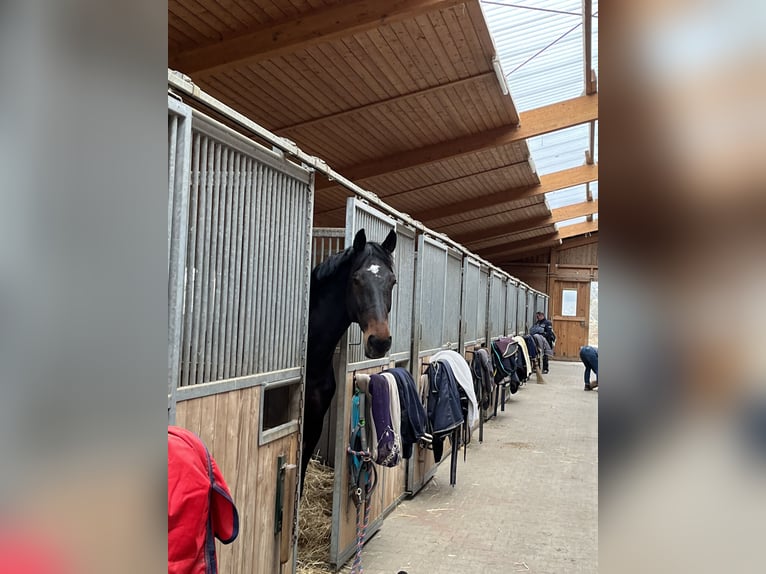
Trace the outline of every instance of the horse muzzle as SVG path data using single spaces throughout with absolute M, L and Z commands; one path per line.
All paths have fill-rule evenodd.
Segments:
M 382 337 L 372 334 L 370 334 L 365 341 L 365 354 L 368 358 L 375 359 L 383 357 L 388 352 L 391 347 L 392 342 L 392 338 L 390 335 L 386 337 Z

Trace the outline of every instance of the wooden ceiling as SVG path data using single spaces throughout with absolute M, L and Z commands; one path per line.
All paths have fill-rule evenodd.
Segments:
M 388 204 L 461 243 L 497 265 L 545 245 L 554 245 L 573 232 L 586 233 L 597 231 L 598 220 L 556 233 L 555 222 L 597 212 L 597 201 L 550 211 L 544 201 L 545 193 L 599 179 L 596 165 L 587 165 L 539 177 L 530 163 L 526 138 L 598 119 L 597 93 L 518 114 L 511 97 L 504 94 L 493 64 L 494 46 L 478 1 L 432 0 L 169 0 L 169 67 L 187 75 L 204 90 L 271 131 L 295 142 L 302 150 L 322 158 L 339 173 L 383 198 Z M 343 226 L 347 190 L 324 179 L 316 179 L 315 219 L 316 226 Z

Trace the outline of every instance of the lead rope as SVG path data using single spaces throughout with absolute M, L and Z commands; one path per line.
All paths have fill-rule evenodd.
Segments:
M 354 560 L 352 565 L 351 574 L 363 574 L 361 558 L 366 530 L 368 526 L 370 509 L 370 500 L 377 483 L 377 473 L 372 461 L 371 453 L 367 447 L 366 427 L 365 392 L 359 392 L 358 413 L 359 423 L 357 428 L 353 429 L 352 434 L 359 433 L 361 451 L 355 451 L 351 445 L 347 446 L 347 454 L 361 459 L 361 463 L 356 488 L 353 493 L 353 498 L 356 508 L 356 548 Z M 361 507 L 363 503 L 365 508 L 363 523 L 361 519 Z M 352 435 L 352 445 L 356 438 Z
M 372 463 L 369 451 L 353 451 L 349 446 L 346 451 L 352 455 L 362 457 L 362 467 L 360 472 L 360 476 L 365 475 L 364 484 L 357 487 L 355 494 L 354 500 L 356 507 L 356 549 L 351 571 L 351 574 L 363 574 L 361 558 L 365 535 L 369 520 L 371 495 L 375 488 L 377 481 L 377 477 L 375 469 Z M 361 506 L 364 505 L 364 517 L 362 522 L 361 518 Z

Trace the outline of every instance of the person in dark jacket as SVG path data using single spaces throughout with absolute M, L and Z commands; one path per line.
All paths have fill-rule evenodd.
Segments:
M 584 380 L 584 391 L 590 391 L 598 387 L 598 349 L 591 346 L 582 346 L 579 355 L 581 360 L 585 367 Z M 596 381 L 591 383 L 590 379 L 591 370 L 596 374 Z
M 533 335 L 537 333 L 541 334 L 548 342 L 552 350 L 555 349 L 556 336 L 553 330 L 551 321 L 546 318 L 543 311 L 538 311 L 536 314 L 536 321 L 530 330 L 530 334 Z M 547 374 L 549 371 L 549 362 L 547 354 L 543 354 L 543 374 Z

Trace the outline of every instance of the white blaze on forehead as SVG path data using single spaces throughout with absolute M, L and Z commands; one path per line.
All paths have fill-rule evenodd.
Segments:
M 379 272 L 380 268 L 380 266 L 375 264 L 373 264 L 366 270 L 377 276 Z

